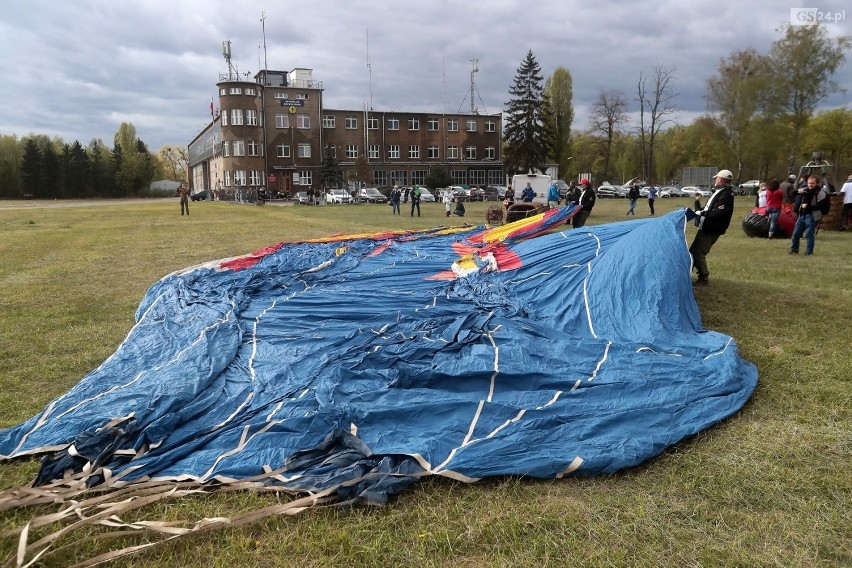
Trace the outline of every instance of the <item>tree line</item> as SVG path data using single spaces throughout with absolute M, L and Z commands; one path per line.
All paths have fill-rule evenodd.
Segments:
M 184 182 L 186 178 L 187 154 L 185 147 L 166 145 L 153 154 L 138 136 L 132 123 L 122 123 L 115 135 L 112 148 L 107 147 L 101 139 L 94 139 L 85 147 L 77 140 L 69 144 L 58 138 L 51 139 L 45 135 L 33 134 L 20 139 L 11 135 L 0 135 L 0 199 L 29 197 L 42 199 L 139 197 L 150 195 L 150 183 L 155 180 L 165 179 Z
M 794 172 L 818 150 L 832 166 L 833 179 L 844 181 L 852 166 L 852 112 L 847 106 L 818 112 L 818 105 L 830 94 L 841 91 L 832 78 L 843 65 L 852 41 L 849 36 L 831 38 L 823 26 L 785 26 L 778 30 L 781 36 L 764 55 L 753 49 L 733 52 L 719 62 L 715 74 L 706 81 L 707 113 L 685 126 L 674 121 L 678 112 L 675 68 L 662 65 L 641 71 L 631 90 L 602 90 L 596 99 L 586 129 L 573 129 L 573 93 L 571 72 L 560 66 L 546 81 L 531 50 L 516 72 L 505 111 L 504 159 L 508 175 L 534 170 L 545 171 L 548 165 L 555 165 L 565 180 L 580 174 L 591 174 L 599 181 L 621 183 L 637 175 L 657 183 L 680 179 L 682 170 L 691 166 L 725 167 L 735 172 L 735 181 L 781 177 Z

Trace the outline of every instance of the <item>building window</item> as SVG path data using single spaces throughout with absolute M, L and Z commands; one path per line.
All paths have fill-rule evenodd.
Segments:
M 477 127 L 476 120 L 470 119 L 466 121 L 466 131 L 469 132 L 475 132 L 477 131 Z
M 346 117 L 345 120 L 345 128 L 348 129 L 357 129 L 357 118 L 355 117 Z
M 312 171 L 301 171 L 299 177 L 299 185 L 304 186 L 312 186 Z
M 297 118 L 297 128 L 302 129 L 310 129 L 310 115 L 306 114 L 298 114 L 296 118 Z
M 428 158 L 431 159 L 439 159 L 440 157 L 440 151 L 439 146 L 435 145 L 432 145 L 428 147 Z
M 467 172 L 464 170 L 451 170 L 451 176 L 453 180 L 454 185 L 461 185 L 467 183 Z
M 297 147 L 297 158 L 311 158 L 311 148 L 310 144 L 304 143 L 300 143 Z
M 231 182 L 231 171 L 229 170 L 225 170 L 224 173 L 224 183 L 225 187 L 229 187 L 232 185 Z
M 485 170 L 470 170 L 469 175 L 469 183 L 473 185 L 482 186 L 486 185 L 486 175 Z
M 291 156 L 290 149 L 290 145 L 281 144 L 277 144 L 276 149 L 277 157 L 282 158 L 288 158 Z
M 245 145 L 244 141 L 237 140 L 232 142 L 232 146 L 233 154 L 236 157 L 245 156 Z
M 407 173 L 404 169 L 399 171 L 391 171 L 391 184 L 403 186 L 408 185 L 408 178 Z
M 249 156 L 262 156 L 263 154 L 262 149 L 262 145 L 256 141 L 252 140 L 248 141 L 247 148 Z
M 230 142 L 228 141 L 224 141 L 222 142 L 223 148 L 223 157 L 229 157 L 230 155 Z
M 221 120 L 221 126 L 228 126 L 228 114 L 227 110 L 220 112 Z
M 448 119 L 447 124 L 447 130 L 450 131 L 458 131 L 458 120 L 454 119 Z
M 323 115 L 323 128 L 328 128 L 332 129 L 335 128 L 335 116 L 333 115 Z
M 251 96 L 255 96 L 256 94 L 256 90 L 253 88 L 246 88 L 245 90 L 245 94 Z
M 393 159 L 399 159 L 400 157 L 400 146 L 398 145 L 390 145 L 388 148 L 388 158 Z
M 496 132 L 496 123 L 493 121 L 486 121 L 484 127 L 485 125 L 485 132 Z
M 425 185 L 425 178 L 427 174 L 427 170 L 416 170 L 411 172 L 411 183 L 418 185 Z
M 495 147 L 491 146 L 485 148 L 485 159 L 492 160 L 496 159 L 496 151 Z
M 260 172 L 256 170 L 249 171 L 249 185 L 254 186 L 258 186 L 262 185 L 260 181 Z
M 249 108 L 246 112 L 246 121 L 247 125 L 253 126 L 257 126 L 258 122 L 257 121 L 257 111 Z
M 309 99 L 309 95 L 305 93 L 298 93 L 295 95 L 295 99 L 298 100 L 307 100 Z
M 370 144 L 368 150 L 368 159 L 380 159 L 380 145 L 376 144 Z
M 419 130 L 419 127 L 420 123 L 419 118 L 413 117 L 408 119 L 408 130 L 413 131 Z
M 240 87 L 231 87 L 230 90 L 230 94 L 233 95 L 238 95 L 242 94 L 242 91 Z
M 454 160 L 458 159 L 458 147 L 456 146 L 448 146 L 447 149 L 447 159 L 451 159 Z
M 289 116 L 285 113 L 277 113 L 275 116 L 275 120 L 276 128 L 282 129 L 283 128 L 289 128 Z
M 326 146 L 329 150 L 331 156 L 336 159 L 337 157 L 337 149 L 336 145 L 328 144 Z
M 287 99 L 287 93 L 285 92 L 275 92 L 274 94 L 274 98 L 277 99 Z
M 358 149 L 357 145 L 353 144 L 349 144 L 346 148 L 346 159 L 356 159 L 358 156 Z
M 378 118 L 374 117 L 368 117 L 367 121 L 368 129 L 373 130 L 378 130 L 379 128 L 379 122 Z
M 432 118 L 434 119 L 428 119 L 428 130 L 431 131 L 438 131 L 439 129 L 439 121 L 440 120 Z
M 220 88 L 219 91 L 219 95 L 221 96 L 225 96 L 227 92 L 225 88 Z
M 237 126 L 238 125 L 243 125 L 243 113 L 242 109 L 231 109 L 231 114 L 230 119 L 231 125 Z
M 475 160 L 476 158 L 476 147 L 474 146 L 467 146 L 465 149 L 465 159 L 470 160 Z
M 383 170 L 377 170 L 373 172 L 373 179 L 374 183 L 377 187 L 381 187 L 388 186 L 388 178 L 387 171 Z
M 392 118 L 387 120 L 388 130 L 399 130 L 400 126 L 399 120 L 395 118 Z
M 419 147 L 418 145 L 410 145 L 409 148 L 409 159 L 418 159 L 420 158 Z
M 246 170 L 234 170 L 234 184 L 239 187 L 246 185 Z

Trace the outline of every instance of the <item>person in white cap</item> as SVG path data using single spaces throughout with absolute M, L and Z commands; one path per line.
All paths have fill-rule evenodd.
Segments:
M 720 236 L 724 234 L 729 226 L 734 207 L 734 196 L 732 184 L 733 175 L 730 170 L 720 170 L 716 175 L 714 184 L 715 190 L 701 211 L 696 211 L 695 222 L 699 229 L 689 250 L 693 259 L 693 266 L 698 274 L 697 285 L 709 285 L 709 272 L 706 261 L 706 256 Z

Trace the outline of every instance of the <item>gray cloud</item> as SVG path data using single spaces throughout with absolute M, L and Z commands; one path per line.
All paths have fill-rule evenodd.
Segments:
M 108 0 L 81 0 L 75 3 L 13 0 L 0 16 L 0 45 L 5 56 L 0 92 L 5 107 L 0 115 L 0 134 L 45 134 L 86 143 L 97 137 L 110 144 L 121 122 L 133 122 L 140 137 L 154 150 L 165 144 L 186 144 L 210 121 L 209 106 L 220 73 L 228 71 L 221 54 L 221 41 L 231 40 L 234 63 L 240 72 L 253 74 L 263 66 L 261 12 L 266 12 L 266 58 L 270 69 L 313 68 L 315 80 L 324 81 L 324 103 L 331 108 L 361 109 L 369 101 L 376 110 L 456 111 L 469 109 L 471 59 L 479 59 L 475 104 L 480 112 L 497 113 L 504 109 L 513 77 L 528 50 L 532 50 L 546 78 L 560 65 L 571 72 L 574 84 L 575 128 L 586 128 L 588 110 L 601 90 L 622 90 L 633 104 L 639 72 L 650 73 L 659 65 L 675 69 L 673 86 L 684 123 L 705 112 L 704 85 L 722 58 L 737 50 L 753 47 L 763 54 L 779 36 L 777 28 L 789 20 L 791 6 L 768 0 L 745 2 L 729 0 L 602 2 L 498 0 L 484 4 L 466 1 L 356 0 L 344 3 L 329 0 L 270 6 L 250 0 L 112 2 Z M 834 78 L 846 89 L 852 88 L 849 63 Z M 831 35 L 849 34 L 850 21 L 827 25 Z M 823 105 L 833 107 L 848 103 L 848 93 L 832 95 Z M 844 8 L 839 1 L 833 0 L 819 9 L 834 12 Z

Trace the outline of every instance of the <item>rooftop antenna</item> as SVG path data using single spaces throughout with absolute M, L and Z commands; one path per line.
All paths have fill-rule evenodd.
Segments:
M 479 63 L 478 59 L 472 59 L 472 70 L 470 74 L 470 115 L 476 114 L 475 98 L 475 75 L 479 70 Z
M 222 42 L 222 53 L 225 60 L 228 66 L 228 70 L 229 78 L 233 73 L 233 67 L 231 61 L 231 44 L 230 40 L 226 40 Z
M 367 27 L 366 34 L 367 64 L 368 75 L 369 89 L 369 94 L 370 110 L 374 109 L 373 108 L 373 104 L 372 81 L 371 68 L 369 50 L 369 30 Z
M 265 11 L 262 11 L 261 23 L 262 23 L 263 44 L 264 62 L 263 60 L 264 78 L 265 83 L 265 75 L 268 68 L 267 56 L 267 52 L 265 32 L 265 21 L 266 17 L 265 15 Z

